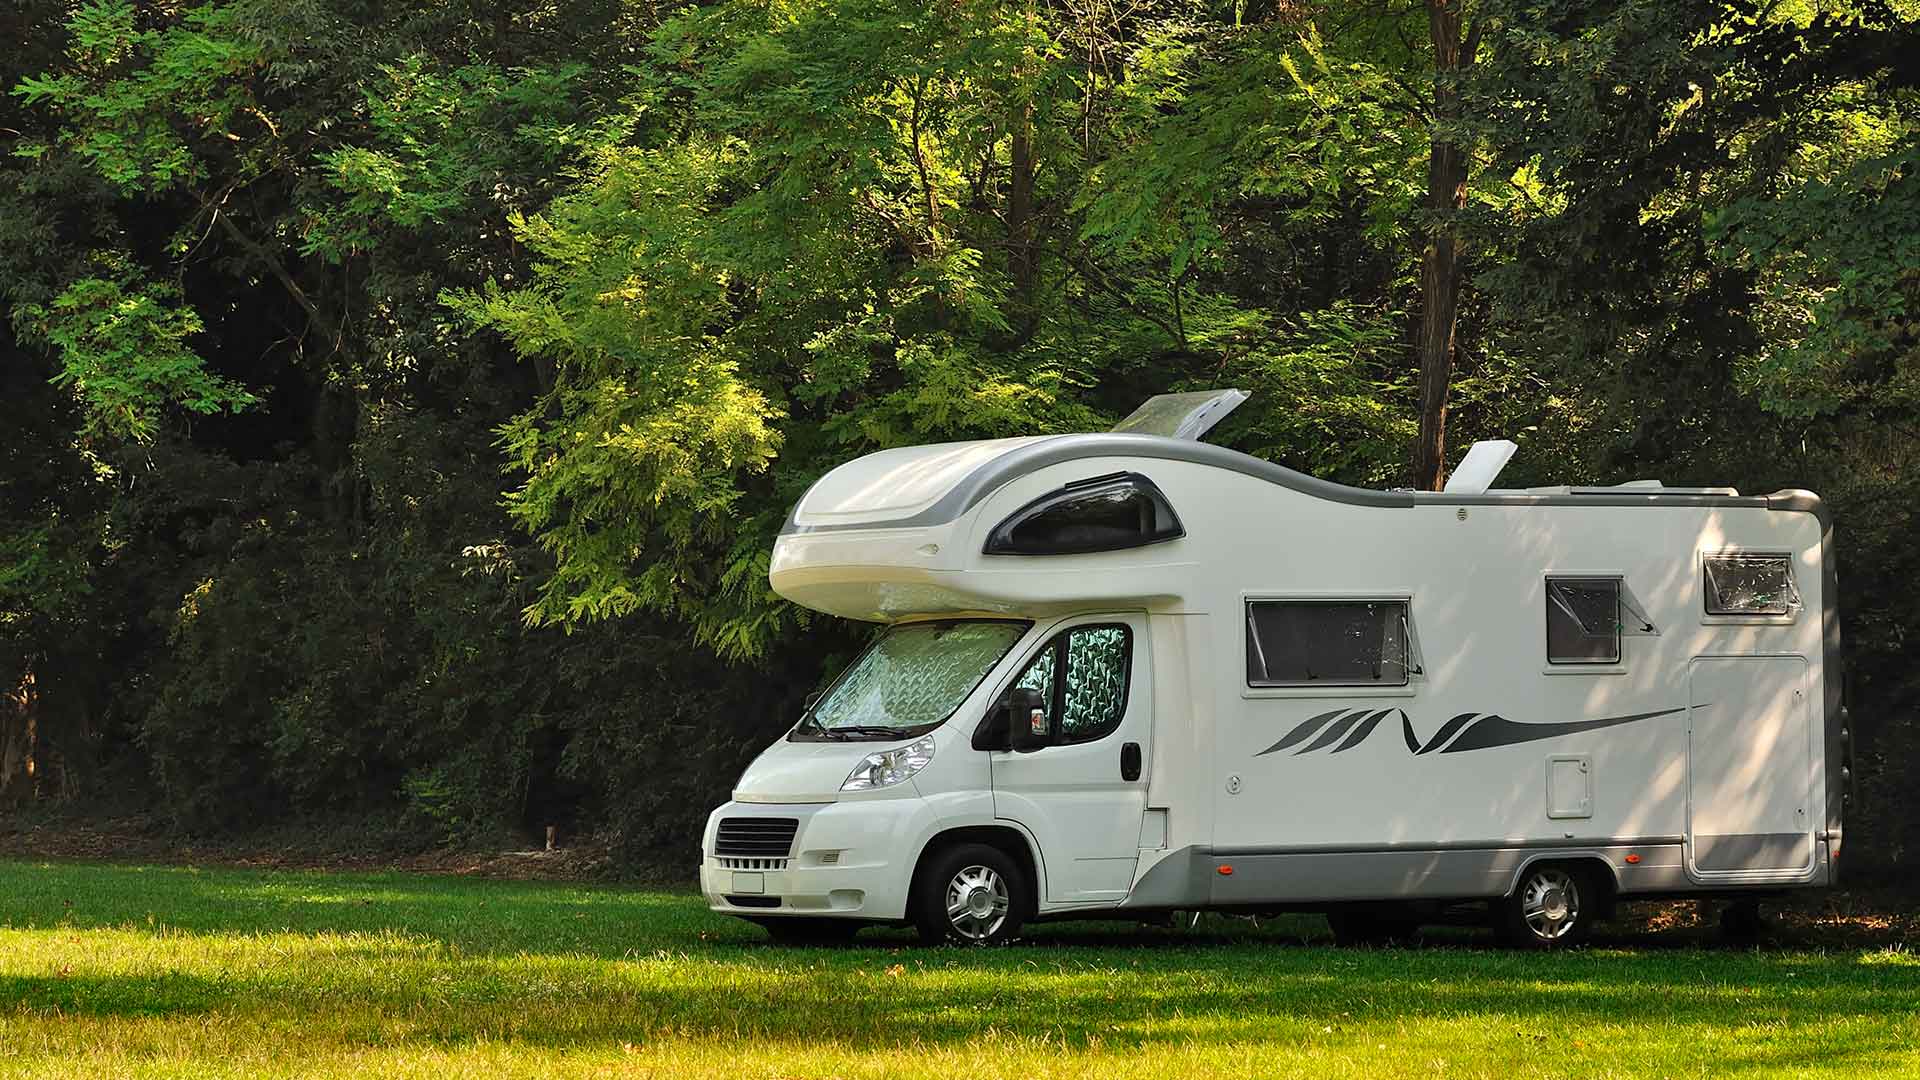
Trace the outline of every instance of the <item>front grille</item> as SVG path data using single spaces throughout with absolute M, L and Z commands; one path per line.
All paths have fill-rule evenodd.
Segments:
M 714 855 L 760 858 L 784 858 L 790 855 L 799 822 L 794 818 L 735 817 L 722 819 L 718 827 Z
M 723 900 L 730 905 L 738 907 L 759 908 L 777 908 L 781 902 L 781 897 L 750 895 L 724 895 Z
M 776 871 L 786 869 L 789 861 L 786 857 L 754 857 L 720 856 L 716 860 L 722 869 L 742 871 Z

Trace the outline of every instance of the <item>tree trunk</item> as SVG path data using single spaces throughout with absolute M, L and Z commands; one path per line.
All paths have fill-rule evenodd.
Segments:
M 1029 101 L 1016 107 L 1012 123 L 1007 221 L 1012 276 L 1018 301 L 1026 315 L 1031 313 L 1035 280 L 1035 264 L 1032 232 L 1034 209 L 1035 163 L 1032 144 L 1032 107 Z
M 1455 218 L 1465 208 L 1469 161 L 1466 150 L 1457 144 L 1454 126 L 1460 116 L 1459 78 L 1473 62 L 1477 46 L 1477 30 L 1469 30 L 1462 41 L 1462 9 L 1466 0 L 1427 0 L 1435 61 L 1434 130 L 1430 146 L 1428 190 L 1425 201 L 1427 237 L 1420 267 L 1421 315 L 1416 327 L 1415 351 L 1419 365 L 1419 433 L 1412 457 L 1413 487 L 1437 491 L 1445 481 L 1445 430 L 1448 396 L 1455 353 L 1455 337 L 1459 296 L 1461 290 L 1460 245 Z
M 0 807 L 17 807 L 31 800 L 35 788 L 36 708 L 35 679 L 30 667 L 21 675 L 17 685 L 0 691 Z

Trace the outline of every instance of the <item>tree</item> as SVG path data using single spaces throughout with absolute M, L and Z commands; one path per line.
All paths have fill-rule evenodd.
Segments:
M 1434 66 L 1431 144 L 1429 148 L 1425 205 L 1429 223 L 1420 262 L 1420 315 L 1416 337 L 1420 388 L 1419 433 L 1412 460 L 1413 486 L 1438 491 L 1445 478 L 1445 430 L 1448 398 L 1455 357 L 1459 301 L 1463 280 L 1461 243 L 1457 219 L 1466 208 L 1472 150 L 1464 141 L 1461 82 L 1477 60 L 1480 26 L 1466 15 L 1467 0 L 1426 0 Z

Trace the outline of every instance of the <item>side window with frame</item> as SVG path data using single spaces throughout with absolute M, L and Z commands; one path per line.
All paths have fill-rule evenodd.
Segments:
M 1802 604 L 1793 576 L 1790 556 L 1779 553 L 1705 553 L 1702 563 L 1705 613 L 1710 616 L 1788 616 Z
M 1579 577 L 1547 577 L 1546 582 L 1546 641 L 1548 662 L 1557 665 L 1613 665 L 1621 662 L 1622 615 L 1621 582 L 1618 578 Z
M 1037 691 L 1046 704 L 1051 730 L 1057 732 L 1059 744 L 1094 741 L 1116 730 L 1125 713 L 1131 669 L 1131 630 L 1121 623 L 1074 626 L 1055 636 L 1035 657 L 1013 685 Z
M 1251 600 L 1246 603 L 1248 687 L 1407 686 L 1411 669 L 1407 600 Z

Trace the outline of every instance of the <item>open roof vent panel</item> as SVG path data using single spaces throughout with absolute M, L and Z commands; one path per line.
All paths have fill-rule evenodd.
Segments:
M 1236 388 L 1155 395 L 1146 401 L 1111 430 L 1116 433 L 1152 435 L 1197 441 L 1250 396 L 1248 392 Z
M 1488 491 L 1499 474 L 1517 450 L 1517 445 L 1509 440 L 1483 440 L 1475 442 L 1448 478 L 1443 489 L 1446 493 L 1461 494 L 1483 494 Z

